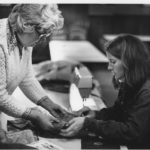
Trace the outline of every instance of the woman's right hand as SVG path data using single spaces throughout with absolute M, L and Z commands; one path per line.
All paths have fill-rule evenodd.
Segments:
M 55 129 L 54 124 L 53 126 L 53 122 L 60 122 L 55 118 L 53 117 L 48 114 L 44 114 L 43 112 L 36 108 L 32 108 L 30 113 L 29 116 L 29 120 L 30 120 L 42 129 L 48 131 L 54 131 Z

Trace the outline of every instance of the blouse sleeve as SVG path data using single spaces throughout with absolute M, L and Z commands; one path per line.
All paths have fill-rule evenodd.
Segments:
M 115 104 L 113 106 L 101 109 L 100 111 L 95 111 L 96 117 L 95 118 L 99 120 L 106 120 L 104 121 L 111 119 L 117 120 L 120 116 L 121 113 L 120 104 L 118 100 L 116 100 Z
M 23 92 L 30 100 L 36 104 L 37 104 L 38 101 L 43 97 L 47 96 L 47 95 L 45 91 L 42 86 L 41 86 L 39 82 L 36 78 L 33 71 L 32 62 L 32 54 L 31 52 L 28 64 L 28 70 L 26 75 L 24 79 L 20 84 L 19 86 L 20 88 Z
M 1 45 L 0 47 L 0 110 L 11 116 L 16 117 L 21 117 L 26 110 L 26 108 L 24 106 L 20 105 L 19 104 L 13 96 L 9 95 L 8 91 L 7 90 L 7 69 L 6 58 L 3 47 Z

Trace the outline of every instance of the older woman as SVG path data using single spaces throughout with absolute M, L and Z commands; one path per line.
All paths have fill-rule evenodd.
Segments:
M 122 34 L 124 35 L 119 35 L 116 39 L 112 40 L 107 46 L 106 52 L 109 62 L 108 69 L 112 72 L 113 76 L 113 82 L 115 87 L 119 89 L 118 97 L 113 107 L 103 109 L 99 111 L 92 111 L 89 109 L 83 109 L 78 112 L 83 114 L 87 114 L 87 116 L 74 118 L 69 122 L 69 126 L 67 129 L 63 130 L 61 134 L 64 136 L 73 136 L 77 134 L 81 130 L 85 129 L 94 133 L 101 136 L 105 142 L 111 142 L 111 144 L 119 144 L 117 145 L 125 144 L 133 148 L 150 148 L 150 141 L 149 143 L 150 135 L 150 74 L 150 56 L 149 52 L 143 43 L 136 37 L 132 35 L 126 34 Z
M 70 116 L 70 114 L 56 104 L 48 97 L 43 89 L 39 83 L 36 79 L 33 74 L 32 67 L 32 47 L 41 42 L 48 42 L 54 31 L 55 31 L 63 27 L 63 18 L 56 4 L 52 4 L 48 5 L 42 4 L 17 4 L 12 10 L 8 18 L 2 19 L 0 21 L 0 110 L 11 116 L 16 117 L 27 119 L 35 122 L 42 128 L 46 130 L 51 130 L 55 128 L 52 123 L 54 120 L 59 121 L 55 118 L 61 119 L 66 118 Z M 41 113 L 38 109 L 34 108 L 26 108 L 25 106 L 18 104 L 12 94 L 18 86 L 29 99 L 36 104 L 41 106 L 51 113 L 55 117 Z

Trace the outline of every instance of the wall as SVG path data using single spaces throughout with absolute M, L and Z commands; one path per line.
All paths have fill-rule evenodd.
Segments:
M 67 40 L 71 40 L 68 35 L 72 32 L 68 29 L 74 24 L 78 24 L 81 26 L 86 26 L 86 35 L 85 39 L 88 40 L 94 44 L 98 49 L 104 53 L 104 48 L 106 40 L 103 36 L 105 34 L 110 34 L 129 33 L 139 35 L 150 35 L 150 6 L 148 5 L 136 4 L 101 4 L 75 4 L 77 5 L 71 4 L 73 5 L 67 4 L 61 4 L 60 7 L 62 11 L 65 18 L 65 24 L 64 28 Z M 98 80 L 101 84 L 102 89 L 102 93 L 106 102 L 107 105 L 109 106 L 113 105 L 117 95 L 117 91 L 113 89 L 111 81 L 111 76 L 110 72 L 107 71 L 107 65 L 105 64 L 86 64 L 94 74 L 94 75 Z M 78 40 L 82 40 L 82 38 L 80 39 Z

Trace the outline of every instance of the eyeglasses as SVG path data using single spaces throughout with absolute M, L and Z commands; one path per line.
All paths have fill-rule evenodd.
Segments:
M 42 34 L 36 31 L 38 33 L 39 37 L 37 41 L 35 43 L 36 46 L 37 44 L 43 42 L 41 43 L 45 42 L 49 42 L 50 40 L 50 38 L 52 34 L 52 32 L 48 33 Z
M 35 30 L 39 36 L 39 37 L 38 41 L 43 40 L 49 39 L 51 37 L 52 33 L 52 31 L 51 31 L 47 33 L 46 34 L 46 30 L 42 32 L 45 32 L 43 33 L 42 33 L 38 30 L 42 29 L 37 26 L 35 26 Z
M 43 40 L 48 38 L 53 34 L 51 33 L 47 33 L 43 34 L 40 34 L 39 39 L 39 40 Z

